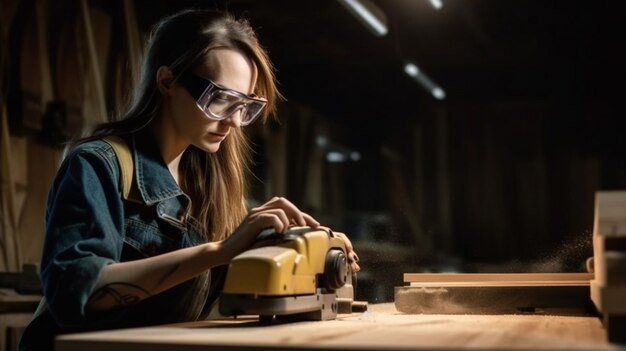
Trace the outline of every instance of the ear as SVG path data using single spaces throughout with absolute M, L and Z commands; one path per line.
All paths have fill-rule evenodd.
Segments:
M 172 88 L 174 79 L 173 74 L 169 67 L 165 66 L 161 66 L 157 71 L 156 79 L 158 88 L 161 94 L 165 96 L 169 94 Z

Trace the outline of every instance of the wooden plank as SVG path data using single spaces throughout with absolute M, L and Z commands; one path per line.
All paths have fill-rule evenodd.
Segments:
M 41 144 L 34 140 L 28 140 L 27 152 L 28 168 L 27 181 L 29 185 L 28 189 L 28 193 L 22 215 L 19 225 L 22 243 L 27 243 L 22 246 L 22 261 L 25 263 L 35 263 L 39 264 L 43 248 L 44 236 L 44 222 L 46 203 L 48 192 L 60 163 L 61 153 L 58 149 Z
M 411 287 L 505 287 L 528 286 L 589 286 L 589 281 L 489 281 L 467 282 L 462 281 L 458 282 L 412 282 L 408 285 Z
M 248 319 L 205 321 L 174 325 L 65 335 L 57 338 L 56 351 L 88 350 L 93 351 L 114 351 L 219 350 L 370 350 L 501 350 L 505 349 L 546 350 L 626 350 L 626 346 L 613 345 L 606 342 L 600 320 L 594 317 L 578 316 L 516 315 L 416 315 L 398 314 L 392 304 L 372 304 L 367 313 L 341 315 L 337 320 L 318 322 L 300 322 L 260 326 L 257 321 Z
M 410 282 L 409 286 L 395 287 L 395 305 L 398 311 L 405 313 L 482 314 L 532 312 L 575 310 L 584 312 L 593 309 L 589 294 L 589 284 L 594 275 L 589 273 L 506 273 L 502 274 L 488 273 L 467 273 L 449 274 L 427 273 L 405 273 L 404 282 Z
M 413 283 L 425 283 L 429 282 L 438 283 L 459 283 L 463 282 L 479 284 L 484 283 L 493 283 L 507 285 L 519 285 L 535 283 L 546 284 L 589 284 L 589 281 L 594 277 L 593 273 L 404 273 L 404 282 Z
M 85 66 L 84 60 L 81 53 L 83 49 L 83 41 L 81 35 L 84 31 L 79 26 L 80 12 L 78 6 L 73 2 L 58 2 L 57 6 L 61 7 L 61 11 L 64 15 L 65 20 L 58 23 L 59 29 L 59 34 L 55 44 L 56 49 L 55 65 L 53 70 L 56 96 L 56 100 L 65 105 L 65 112 L 67 123 L 63 132 L 69 136 L 79 136 L 84 126 L 83 112 L 86 98 L 83 86 L 88 78 L 85 74 L 83 67 Z
M 110 52 L 111 58 L 107 68 L 108 70 L 107 75 L 108 79 L 106 85 L 108 102 L 111 111 L 118 112 L 130 103 L 131 96 L 131 92 L 140 79 L 143 48 L 142 36 L 139 29 L 135 7 L 135 2 L 131 0 L 117 0 L 117 5 L 112 19 L 114 22 L 112 25 L 112 38 L 122 37 L 124 41 L 116 40 L 110 40 L 111 47 Z
M 20 88 L 22 96 L 22 112 L 21 116 L 10 116 L 16 121 L 14 125 L 19 132 L 25 132 L 36 133 L 40 131 L 42 126 L 42 117 L 45 110 L 46 97 L 44 72 L 41 71 L 42 64 L 45 60 L 47 49 L 42 52 L 39 50 L 46 47 L 39 36 L 40 32 L 39 28 L 44 25 L 38 23 L 37 13 L 37 9 L 42 3 L 33 1 L 29 2 L 23 1 L 20 6 L 24 7 L 19 13 L 23 16 L 13 19 L 16 21 L 24 21 L 22 26 L 23 32 L 18 32 L 20 45 L 19 48 L 19 62 L 13 62 L 10 64 L 15 65 L 15 69 L 19 69 Z
M 21 257 L 20 239 L 18 230 L 19 216 L 19 203 L 18 192 L 15 186 L 16 183 L 12 169 L 14 164 L 11 149 L 11 145 L 6 110 L 6 106 L 2 103 L 1 110 L 1 122 L 0 138 L 1 142 L 0 149 L 0 162 L 2 165 L 2 172 L 0 172 L 0 178 L 2 186 L 2 206 L 3 218 L 6 213 L 8 220 L 2 222 L 2 228 L 4 234 L 2 238 L 2 251 L 4 262 L 4 270 L 13 271 L 19 270 L 22 262 Z
M 396 308 L 399 312 L 411 314 L 505 314 L 528 313 L 587 313 L 595 312 L 589 296 L 589 285 L 563 285 L 549 286 L 545 285 L 521 286 L 473 286 L 469 285 L 461 286 L 438 286 L 430 285 L 424 286 L 395 287 L 394 301 Z
M 41 90 L 42 112 L 43 114 L 45 103 L 53 100 L 53 92 L 48 45 L 47 34 L 48 30 L 47 26 L 48 22 L 46 14 L 49 12 L 49 7 L 48 0 L 38 0 L 35 5 L 35 9 L 37 21 L 37 40 L 39 56 L 39 67 L 41 74 Z
M 143 46 L 140 37 L 140 32 L 138 26 L 134 0 L 133 1 L 127 0 L 122 0 L 124 23 L 126 35 L 125 37 L 127 45 L 128 57 L 129 65 L 131 73 L 131 80 L 139 79 L 141 66 L 142 46 Z
M 88 53 L 89 65 L 92 75 L 91 77 L 94 81 L 96 104 L 93 112 L 95 116 L 82 116 L 86 119 L 89 118 L 89 119 L 93 118 L 94 122 L 99 123 L 107 121 L 107 112 L 104 85 L 102 78 L 101 65 L 98 59 L 99 57 L 97 49 L 97 44 L 94 35 L 92 20 L 92 12 L 88 3 L 87 0 L 80 0 L 80 4 L 85 32 L 84 33 L 86 38 Z M 106 31 L 99 27 L 99 35 Z M 90 115 L 90 111 L 85 111 Z

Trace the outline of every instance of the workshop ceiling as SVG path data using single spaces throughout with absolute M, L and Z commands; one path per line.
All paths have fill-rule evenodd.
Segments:
M 169 1 L 137 0 L 137 10 L 141 24 L 147 26 L 164 14 L 189 6 L 225 9 L 250 19 L 275 64 L 281 88 L 288 98 L 300 101 L 335 119 L 351 121 L 372 117 L 403 118 L 418 106 L 440 103 L 403 72 L 403 64 L 408 61 L 414 62 L 447 92 L 443 103 L 506 101 L 610 99 L 618 94 L 610 89 L 617 86 L 615 75 L 621 61 L 616 54 L 617 47 L 623 40 L 616 5 L 607 0 L 593 1 L 467 0 L 443 0 L 443 7 L 436 11 L 427 0 L 378 0 L 374 2 L 386 13 L 390 32 L 384 37 L 376 37 L 336 0 L 269 0 Z

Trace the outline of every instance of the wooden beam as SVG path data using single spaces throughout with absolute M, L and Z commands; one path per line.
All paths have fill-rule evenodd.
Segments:
M 404 282 L 422 284 L 433 283 L 441 285 L 444 284 L 452 284 L 450 285 L 465 284 L 479 286 L 484 283 L 506 285 L 543 284 L 554 284 L 558 285 L 565 284 L 570 284 L 589 285 L 589 281 L 594 278 L 594 273 L 404 273 Z
M 96 111 L 98 115 L 95 119 L 103 122 L 107 121 L 107 112 L 103 81 L 102 80 L 94 36 L 89 5 L 88 5 L 87 0 L 80 0 L 80 4 L 85 27 L 85 33 L 87 41 L 88 54 L 95 85 L 97 101 L 98 106 Z

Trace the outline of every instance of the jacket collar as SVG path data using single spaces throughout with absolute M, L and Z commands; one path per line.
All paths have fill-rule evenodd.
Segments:
M 132 134 L 132 140 L 131 142 L 135 165 L 134 170 L 138 189 L 145 204 L 151 205 L 173 197 L 184 195 L 182 190 L 175 181 L 163 159 L 154 136 L 149 127 Z

